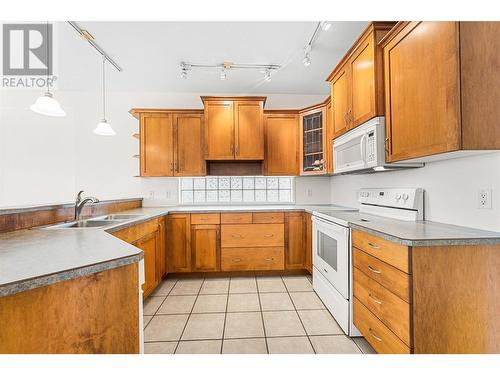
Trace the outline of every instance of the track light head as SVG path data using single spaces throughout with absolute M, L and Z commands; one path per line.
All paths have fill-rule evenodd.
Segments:
M 220 80 L 224 81 L 225 79 L 226 81 L 227 76 L 226 69 L 224 68 L 222 68 L 220 74 Z
M 266 82 L 270 82 L 271 80 L 271 73 L 270 69 L 268 69 L 265 71 L 265 75 L 264 79 Z
M 331 27 L 331 22 L 327 21 L 321 21 L 321 27 L 323 31 L 328 31 Z
M 307 67 L 311 64 L 311 60 L 309 55 L 310 54 L 306 53 L 304 58 L 303 61 L 302 60 L 304 66 Z
M 182 69 L 180 77 L 183 79 L 187 79 L 188 78 L 187 75 L 187 71 L 186 69 Z

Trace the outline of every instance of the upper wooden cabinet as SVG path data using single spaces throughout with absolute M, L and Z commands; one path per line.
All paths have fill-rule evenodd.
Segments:
M 415 159 L 424 161 L 450 157 L 447 153 L 467 150 L 500 149 L 500 124 L 498 120 L 500 113 L 500 90 L 500 76 L 499 72 L 500 56 L 500 22 L 400 22 L 386 37 L 382 43 L 384 56 L 386 111 L 387 160 L 392 162 Z
M 164 110 L 142 109 L 133 109 L 129 112 L 140 120 L 139 138 L 140 142 L 140 176 L 193 176 L 206 175 L 206 164 L 203 153 L 204 145 L 204 128 L 203 111 L 197 110 Z
M 378 44 L 379 42 L 395 24 L 394 22 L 373 22 L 367 28 L 328 77 L 331 86 L 334 138 L 376 116 L 384 115 L 383 75 L 382 52 Z
M 264 159 L 264 131 L 263 108 L 266 97 L 202 97 L 205 108 L 205 160 L 260 160 Z
M 298 111 L 277 111 L 267 111 L 264 115 L 265 143 L 264 175 L 281 175 L 288 176 L 299 175 L 299 118 Z

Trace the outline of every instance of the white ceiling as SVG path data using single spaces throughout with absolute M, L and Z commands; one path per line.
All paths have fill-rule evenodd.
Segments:
M 304 47 L 309 40 L 316 26 L 316 22 L 90 22 L 78 21 L 79 26 L 90 31 L 99 45 L 122 66 L 123 72 L 119 73 L 107 65 L 108 78 L 107 89 L 115 91 L 138 91 L 255 94 L 327 94 L 329 90 L 326 77 L 366 26 L 368 22 L 334 22 L 328 31 L 319 33 L 311 53 L 312 64 L 306 68 L 302 63 Z M 60 22 L 57 26 L 58 40 L 57 51 L 59 90 L 95 90 L 100 88 L 101 82 L 100 73 L 101 61 L 97 52 L 66 23 Z M 280 64 L 284 67 L 274 74 L 271 82 L 265 82 L 260 71 L 238 70 L 229 71 L 227 81 L 220 81 L 218 71 L 191 71 L 187 80 L 180 79 L 180 61 L 195 63 L 217 64 L 226 61 L 237 63 Z

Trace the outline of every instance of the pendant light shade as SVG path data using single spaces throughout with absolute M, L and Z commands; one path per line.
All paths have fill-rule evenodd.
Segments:
M 93 132 L 98 135 L 107 136 L 112 136 L 116 135 L 116 133 L 106 119 L 106 112 L 105 89 L 105 63 L 106 59 L 103 54 L 102 65 L 102 89 L 103 111 L 103 117 L 101 121 L 97 125 Z
M 46 81 L 47 87 L 47 91 L 43 95 L 38 98 L 34 104 L 29 107 L 33 112 L 48 116 L 58 117 L 62 117 L 66 116 L 66 112 L 62 109 L 59 103 L 53 96 L 50 92 L 49 76 L 50 66 L 50 44 L 52 37 L 50 31 L 49 24 L 47 20 L 46 26 L 47 48 L 47 77 Z
M 62 117 L 66 116 L 66 112 L 62 109 L 58 101 L 54 98 L 50 92 L 46 92 L 46 93 L 39 97 L 34 104 L 29 107 L 32 111 L 43 115 L 57 117 Z
M 104 119 L 103 118 L 97 125 L 93 132 L 98 135 L 108 136 L 112 136 L 116 135 L 116 133 L 112 128 L 110 124 Z

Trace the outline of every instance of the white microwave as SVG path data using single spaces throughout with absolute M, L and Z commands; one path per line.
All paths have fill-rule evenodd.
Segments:
M 349 131 L 345 134 L 335 139 L 333 143 L 334 167 L 334 174 L 355 173 L 369 173 L 399 169 L 422 167 L 424 163 L 409 163 L 387 164 L 385 161 L 385 122 L 384 117 L 376 117 Z

